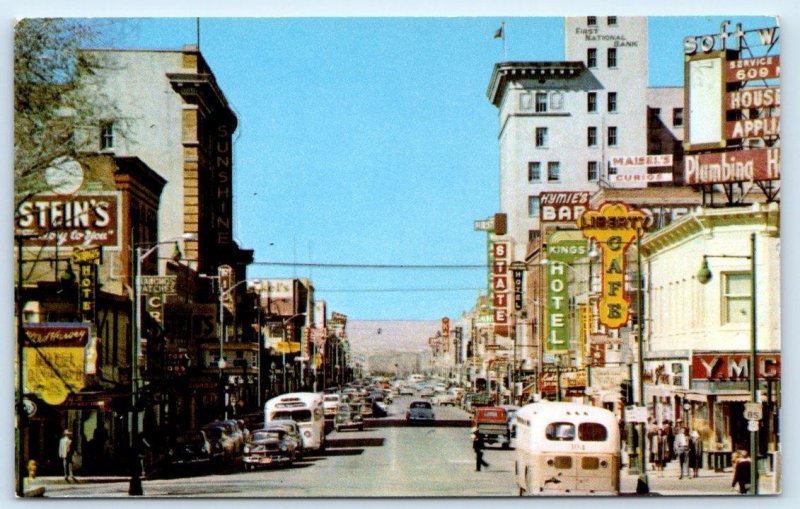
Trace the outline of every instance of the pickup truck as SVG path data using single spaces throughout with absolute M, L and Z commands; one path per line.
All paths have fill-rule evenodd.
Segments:
M 480 434 L 485 444 L 501 444 L 504 449 L 508 449 L 510 446 L 511 435 L 509 430 L 507 413 L 505 409 L 498 407 L 486 406 L 476 408 L 473 420 L 473 427 L 476 433 Z

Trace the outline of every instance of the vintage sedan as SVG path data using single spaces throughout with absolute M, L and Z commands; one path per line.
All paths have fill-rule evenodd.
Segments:
M 168 460 L 170 467 L 177 469 L 196 469 L 206 466 L 211 463 L 212 455 L 211 446 L 203 431 L 187 431 L 177 436 L 173 441 L 168 448 L 167 453 Z
M 406 420 L 409 422 L 429 422 L 435 420 L 435 417 L 431 403 L 428 401 L 414 401 L 410 403 L 406 416 Z
M 279 419 L 271 421 L 268 427 L 281 426 L 286 429 L 289 437 L 291 439 L 297 444 L 296 450 L 298 457 L 304 453 L 302 433 L 296 421 L 289 419 Z
M 270 426 L 266 428 L 252 432 L 249 441 L 243 446 L 243 463 L 245 471 L 260 466 L 283 464 L 290 464 L 296 459 L 297 455 L 298 444 L 290 435 L 287 429 L 282 426 Z
M 218 422 L 206 425 L 202 429 L 210 445 L 212 459 L 216 462 L 221 462 L 232 461 L 236 455 L 236 445 L 235 441 L 229 434 L 225 426 Z
M 349 404 L 340 404 L 334 418 L 334 427 L 337 432 L 343 429 L 357 429 L 363 432 L 364 426 L 364 422 L 359 408 L 354 410 Z

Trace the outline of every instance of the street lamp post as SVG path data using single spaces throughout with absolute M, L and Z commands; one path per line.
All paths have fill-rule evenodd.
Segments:
M 703 255 L 703 260 L 701 268 L 697 275 L 697 279 L 702 284 L 706 284 L 711 280 L 712 276 L 707 260 L 709 258 L 729 258 L 750 259 L 751 300 L 750 305 L 750 362 L 748 367 L 751 396 L 752 403 L 759 403 L 756 373 L 757 359 L 757 314 L 756 267 L 756 233 L 750 233 L 750 255 Z M 750 468 L 750 495 L 758 495 L 757 444 L 758 432 L 750 427 L 750 455 L 751 459 Z
M 142 329 L 142 317 L 141 300 L 142 294 L 141 281 L 142 263 L 158 249 L 160 245 L 181 240 L 196 240 L 197 236 L 193 233 L 186 233 L 181 236 L 157 242 L 145 251 L 143 247 L 135 247 L 134 308 L 135 317 L 134 324 L 134 333 L 130 351 L 131 375 L 131 444 L 132 450 L 136 450 L 139 432 L 139 413 L 138 409 L 139 399 L 139 384 L 140 380 L 139 359 L 141 355 Z M 129 495 L 143 495 L 140 477 L 140 469 L 133 465 L 129 489 Z

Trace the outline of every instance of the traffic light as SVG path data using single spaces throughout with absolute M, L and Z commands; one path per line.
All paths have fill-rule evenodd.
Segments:
M 621 400 L 624 405 L 629 406 L 634 404 L 633 389 L 632 383 L 628 380 L 621 382 L 620 395 Z

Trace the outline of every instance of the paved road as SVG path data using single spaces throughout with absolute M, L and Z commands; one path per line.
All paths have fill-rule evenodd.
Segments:
M 173 496 L 228 497 L 273 497 L 466 496 L 506 496 L 514 494 L 513 477 L 513 451 L 489 450 L 484 457 L 492 466 L 488 471 L 474 472 L 474 458 L 468 428 L 416 427 L 369 428 L 363 432 L 353 431 L 334 432 L 329 435 L 329 448 L 321 453 L 307 458 L 290 468 L 263 470 L 252 472 L 235 471 L 227 474 L 212 474 L 189 478 L 147 480 L 143 482 L 145 495 L 157 497 Z M 46 495 L 50 497 L 114 497 L 127 495 L 128 482 L 66 484 L 62 480 L 50 479 L 41 481 L 47 484 Z

